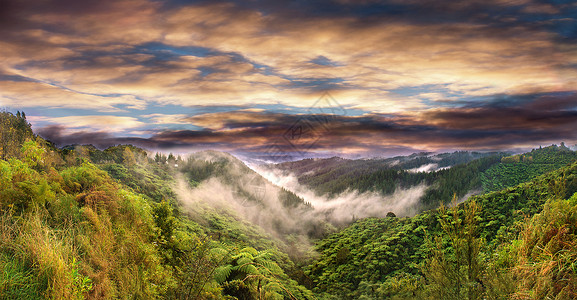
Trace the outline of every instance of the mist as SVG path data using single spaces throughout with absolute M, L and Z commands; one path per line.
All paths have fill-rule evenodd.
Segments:
M 312 245 L 311 239 L 321 238 L 335 231 L 340 227 L 348 225 L 357 219 L 369 217 L 384 217 L 391 211 L 398 217 L 413 216 L 419 212 L 419 200 L 425 193 L 427 186 L 420 185 L 405 189 L 398 188 L 393 194 L 384 196 L 376 192 L 359 193 L 350 190 L 333 197 L 315 195 L 314 191 L 298 183 L 295 175 L 263 165 L 247 165 L 234 157 L 225 153 L 213 152 L 204 152 L 191 155 L 195 160 L 212 161 L 226 160 L 226 170 L 223 174 L 205 179 L 196 186 L 192 187 L 184 173 L 177 177 L 174 189 L 186 212 L 199 222 L 204 221 L 202 216 L 209 209 L 215 209 L 220 213 L 224 213 L 262 228 L 265 232 L 292 246 L 298 245 L 299 249 L 292 252 L 291 256 L 300 255 Z M 304 202 L 289 205 L 285 202 L 287 195 L 283 188 L 302 198 Z
M 283 190 L 260 176 L 234 157 L 219 153 L 209 153 L 203 152 L 193 158 L 209 161 L 213 161 L 225 158 L 229 161 L 226 171 L 230 177 L 214 176 L 202 181 L 197 187 L 191 187 L 184 174 L 179 175 L 174 189 L 180 202 L 188 213 L 199 214 L 203 212 L 202 206 L 207 205 L 222 212 L 248 222 L 261 228 L 269 234 L 282 240 L 291 235 L 293 240 L 308 244 L 309 237 L 318 237 L 323 235 L 326 230 L 323 221 L 318 219 L 312 212 L 312 208 L 304 203 L 299 205 L 286 207 L 283 203 Z
M 419 212 L 419 200 L 424 194 L 428 187 L 423 184 L 406 189 L 397 188 L 393 194 L 385 196 L 377 192 L 371 192 L 359 193 L 358 191 L 348 190 L 336 196 L 319 196 L 313 191 L 299 183 L 297 177 L 291 173 L 266 166 L 258 166 L 250 166 L 270 182 L 291 191 L 312 205 L 317 216 L 322 216 L 328 221 L 336 225 L 349 222 L 354 219 L 370 217 L 385 217 L 388 212 L 392 212 L 399 217 L 409 216 L 413 216 Z

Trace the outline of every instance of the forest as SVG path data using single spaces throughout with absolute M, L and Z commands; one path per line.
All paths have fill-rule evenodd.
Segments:
M 316 207 L 292 191 L 272 184 L 232 155 L 214 151 L 207 151 L 186 156 L 149 152 L 128 144 L 101 149 L 88 145 L 74 145 L 60 148 L 33 133 L 24 113 L 0 112 L 0 299 L 573 299 L 577 297 L 577 153 L 562 145 L 537 148 L 524 154 L 459 152 L 437 155 L 425 153 L 380 160 L 348 160 L 336 158 L 285 163 L 274 167 L 297 174 L 299 182 L 320 194 L 337 195 L 348 189 L 391 194 L 395 189 L 425 182 L 429 187 L 421 200 L 423 209 L 413 217 L 396 217 L 394 213 L 377 218 L 361 218 L 345 224 L 333 224 L 314 212 Z M 427 164 L 436 164 L 436 170 L 423 172 L 413 170 Z M 459 201 L 472 190 L 477 194 Z

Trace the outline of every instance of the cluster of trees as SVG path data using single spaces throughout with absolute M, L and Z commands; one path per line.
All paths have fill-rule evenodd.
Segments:
M 281 164 L 275 167 L 285 170 L 295 171 L 298 176 L 299 183 L 306 185 L 319 194 L 335 196 L 348 190 L 355 190 L 359 192 L 378 192 L 384 195 L 390 194 L 399 188 L 407 188 L 421 184 L 430 186 L 421 199 L 422 209 L 436 208 L 441 203 L 445 203 L 451 199 L 453 194 L 462 197 L 472 190 L 480 190 L 482 183 L 482 174 L 492 166 L 499 163 L 503 154 L 483 154 L 472 152 L 456 152 L 437 155 L 433 157 L 420 155 L 381 160 L 346 160 L 338 158 L 334 158 L 323 160 L 307 160 Z M 441 166 L 451 166 L 453 167 L 433 172 L 412 172 L 405 169 L 433 162 Z M 392 165 L 391 166 L 391 160 L 403 162 Z
M 20 157 L 20 148 L 24 141 L 33 137 L 33 134 L 30 126 L 26 119 L 25 113 L 17 112 L 16 116 L 6 111 L 0 111 L 0 159 L 5 160 L 12 157 Z
M 482 183 L 484 191 L 496 191 L 522 183 L 532 179 L 542 174 L 555 170 L 572 162 L 577 159 L 577 152 L 572 151 L 562 143 L 561 146 L 553 145 L 544 148 L 534 149 L 530 152 L 523 154 L 513 156 L 503 157 L 501 163 L 493 165 L 482 174 Z
M 205 206 L 195 222 L 178 207 L 172 188 L 176 169 L 148 158 L 143 150 L 130 146 L 117 146 L 102 151 L 90 146 L 78 146 L 56 149 L 49 143 L 33 135 L 28 123 L 25 130 L 6 130 L 23 134 L 14 141 L 24 140 L 20 145 L 10 145 L 10 152 L 0 162 L 0 299 L 83 299 L 87 298 L 186 299 L 313 299 L 312 293 L 286 275 L 294 273 L 295 265 L 263 231 L 243 221 Z M 23 120 L 22 115 L 16 116 L 9 113 L 3 116 L 12 120 Z
M 532 216 L 542 211 L 546 202 L 575 203 L 577 188 L 577 162 L 564 168 L 544 175 L 530 182 L 500 191 L 474 197 L 454 208 L 427 211 L 411 218 L 371 218 L 358 221 L 347 228 L 317 243 L 316 248 L 320 255 L 307 269 L 307 273 L 315 284 L 314 291 L 320 294 L 335 295 L 341 299 L 427 298 L 436 299 L 507 299 L 513 294 L 520 295 L 538 287 L 534 285 L 516 285 L 517 272 L 527 267 L 523 255 L 529 255 L 534 259 L 550 258 L 549 263 L 566 263 L 570 259 L 563 256 L 566 251 L 577 251 L 574 240 L 557 248 L 542 248 L 530 242 L 531 252 L 514 252 L 516 248 L 536 226 L 522 225 L 528 216 Z M 562 222 L 548 224 L 558 229 L 570 225 L 572 218 L 561 217 Z M 558 234 L 557 229 L 550 231 L 543 229 L 536 233 L 551 240 L 551 234 Z M 552 293 L 556 286 L 550 282 L 542 288 Z M 564 293 L 576 287 L 577 282 L 565 283 L 561 285 L 570 285 Z M 533 267 L 532 280 L 537 280 L 539 269 Z M 557 221 L 537 216 L 541 223 Z M 573 236 L 562 235 L 565 240 L 571 240 Z M 566 232 L 574 232 L 574 223 Z M 505 279 L 497 274 L 507 274 Z M 572 196 L 572 200 L 564 200 Z

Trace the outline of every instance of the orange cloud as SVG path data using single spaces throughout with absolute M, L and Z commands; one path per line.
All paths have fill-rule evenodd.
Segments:
M 51 84 L 5 81 L 1 82 L 0 96 L 5 105 L 13 105 L 17 102 L 23 106 L 75 107 L 112 111 L 120 104 L 140 109 L 150 103 L 185 105 L 232 105 L 279 104 L 307 107 L 320 95 L 319 89 L 328 89 L 343 106 L 384 113 L 425 110 L 430 106 L 425 101 L 442 99 L 442 96 L 405 97 L 394 93 L 395 89 L 437 84 L 447 90 L 465 96 L 484 96 L 503 93 L 516 94 L 573 90 L 577 83 L 577 69 L 568 67 L 577 63 L 575 46 L 556 43 L 554 32 L 520 25 L 498 28 L 474 22 L 429 23 L 399 18 L 370 22 L 351 16 L 288 18 L 280 12 L 263 13 L 231 4 L 208 4 L 163 8 L 159 2 L 142 0 L 105 1 L 93 11 L 72 12 L 52 10 L 30 14 L 27 19 L 32 25 L 20 31 L 21 38 L 0 41 L 0 69 L 4 72 Z M 182 54 L 163 60 L 139 48 L 152 42 L 178 47 L 204 47 L 214 52 L 204 57 Z M 511 1 L 496 0 L 452 2 L 446 5 L 448 11 L 459 11 L 482 5 L 505 7 L 524 6 L 529 13 L 538 5 L 528 0 Z M 416 5 L 445 7 L 443 3 L 418 1 L 411 4 Z M 130 95 L 117 97 L 100 97 L 99 94 Z M 320 57 L 326 59 L 325 64 L 314 61 Z M 331 84 L 314 83 L 324 80 Z M 51 31 L 45 28 L 60 28 Z
M 66 127 L 69 132 L 82 131 L 87 130 L 112 132 L 110 133 L 119 132 L 123 132 L 129 129 L 132 129 L 144 126 L 146 124 L 133 117 L 127 117 L 108 115 L 92 115 L 88 116 L 78 116 L 56 117 L 31 116 L 30 119 L 32 123 L 47 122 L 57 125 Z
M 115 96 L 107 97 L 96 95 L 87 94 L 44 83 L 25 81 L 0 81 L 0 105 L 16 107 L 36 107 L 67 108 L 74 108 L 89 109 L 99 111 L 111 112 L 121 110 L 115 105 L 128 105 L 128 108 L 137 109 L 142 109 L 146 103 L 131 96 Z

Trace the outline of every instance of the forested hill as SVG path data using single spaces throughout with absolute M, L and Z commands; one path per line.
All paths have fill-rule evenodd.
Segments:
M 494 170 L 503 176 L 503 185 L 510 185 L 561 164 L 565 165 L 527 182 L 482 195 L 472 197 L 455 207 L 426 211 L 411 218 L 386 217 L 360 219 L 339 231 L 325 220 L 326 216 L 291 192 L 273 185 L 229 154 L 211 151 L 201 152 L 185 157 L 151 153 L 130 145 L 120 145 L 103 150 L 81 145 L 59 148 L 34 134 L 23 113 L 0 113 L 0 299 L 283 299 L 575 299 L 577 295 L 577 225 L 577 163 L 572 152 L 562 145 L 540 149 L 518 156 L 486 156 L 431 173 L 414 173 L 398 169 L 376 170 L 366 182 L 396 175 L 401 186 L 414 176 L 432 176 L 430 194 L 444 202 L 450 201 L 453 191 L 439 188 L 487 183 L 490 177 L 481 177 L 483 170 Z M 531 170 L 516 178 L 514 169 Z M 332 158 L 333 167 L 338 168 L 343 161 Z
M 400 189 L 405 189 L 419 185 L 426 185 L 427 189 L 418 204 L 420 210 L 437 207 L 440 203 L 444 203 L 455 194 L 460 198 L 471 192 L 481 192 L 481 174 L 493 165 L 499 163 L 501 158 L 507 154 L 497 153 L 456 152 L 434 155 L 423 153 L 385 159 L 370 159 L 350 160 L 338 158 L 323 159 L 307 159 L 300 161 L 273 165 L 269 167 L 291 174 L 295 172 L 298 178 L 299 183 L 305 185 L 320 195 L 326 195 L 334 197 L 346 191 L 369 192 L 377 192 L 383 195 L 389 195 Z
M 405 170 L 410 170 L 415 172 L 432 171 L 457 165 L 462 164 L 484 157 L 501 154 L 502 153 L 490 152 L 486 153 L 476 152 L 459 151 L 452 153 L 444 153 L 435 155 L 425 152 L 412 154 L 408 156 L 400 156 L 389 158 L 359 159 L 355 160 L 335 157 L 324 159 L 306 159 L 290 162 L 286 162 L 275 165 L 276 168 L 293 172 L 297 176 L 302 177 L 305 173 L 313 176 L 317 176 L 322 174 L 331 173 L 335 176 L 341 176 L 350 174 L 369 173 L 384 169 Z
M 398 189 L 424 184 L 429 186 L 420 200 L 423 209 L 436 207 L 441 203 L 445 203 L 455 194 L 460 198 L 468 194 L 480 194 L 487 191 L 498 190 L 531 180 L 537 176 L 561 167 L 577 158 L 577 153 L 564 146 L 552 146 L 533 150 L 529 153 L 512 156 L 502 153 L 455 152 L 433 155 L 422 153 L 385 159 L 366 159 L 352 160 L 335 157 L 327 159 L 306 159 L 299 161 L 270 165 L 269 168 L 296 175 L 300 184 L 307 186 L 320 195 L 336 196 L 348 190 L 353 190 L 361 193 L 369 191 L 388 195 Z
M 569 150 L 562 142 L 560 146 L 554 145 L 544 148 L 534 149 L 530 152 L 502 158 L 501 163 L 492 166 L 482 174 L 483 187 L 485 191 L 496 191 L 525 182 L 545 173 L 559 168 L 577 159 L 577 152 Z
M 4 112 L 0 114 L 2 149 L 0 164 L 0 299 L 314 299 L 313 294 L 297 282 L 304 275 L 284 251 L 300 251 L 296 240 L 286 244 L 231 210 L 213 205 L 210 201 L 226 191 L 221 189 L 199 194 L 186 206 L 182 204 L 185 196 L 203 188 L 202 179 L 196 188 L 192 181 L 185 183 L 186 192 L 181 194 L 177 184 L 182 176 L 178 164 L 187 166 L 188 162 L 172 155 L 149 158 L 144 150 L 131 146 L 116 146 L 102 151 L 90 146 L 73 146 L 60 149 L 32 133 L 24 115 Z
M 507 299 L 515 298 L 540 299 L 574 299 L 577 294 L 577 275 L 572 267 L 577 256 L 577 169 L 575 160 L 571 165 L 539 177 L 533 181 L 497 192 L 471 198 L 456 209 L 445 209 L 428 211 L 411 218 L 369 218 L 358 221 L 344 230 L 319 242 L 316 247 L 321 256 L 308 267 L 307 273 L 315 284 L 314 292 L 335 295 L 339 299 Z M 542 215 L 534 215 L 542 211 L 546 207 Z

